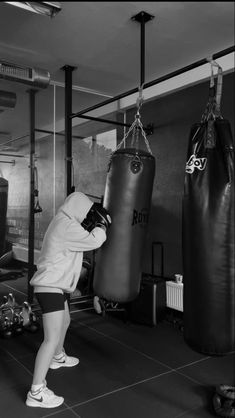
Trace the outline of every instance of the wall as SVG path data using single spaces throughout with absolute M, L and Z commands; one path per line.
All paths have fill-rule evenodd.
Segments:
M 156 172 L 153 191 L 151 212 L 146 245 L 146 250 L 144 256 L 144 271 L 150 272 L 151 266 L 151 241 L 163 241 L 165 253 L 164 260 L 165 277 L 170 277 L 176 273 L 182 273 L 182 251 L 181 247 L 182 209 L 182 202 L 184 183 L 184 173 L 190 128 L 192 124 L 199 121 L 207 103 L 209 84 L 207 82 L 193 86 L 151 102 L 144 104 L 141 110 L 141 120 L 144 126 L 154 122 L 154 134 L 148 137 L 152 151 L 156 159 Z M 230 120 L 234 138 L 234 74 L 225 75 L 223 80 L 222 113 L 223 117 Z M 159 258 L 157 253 L 155 262 L 156 266 L 156 273 L 159 274 Z M 133 111 L 128 112 L 128 120 L 130 124 L 133 120 Z M 143 140 L 140 147 L 146 149 Z
M 56 135 L 55 142 L 52 134 L 36 140 L 35 152 L 36 156 L 35 165 L 37 169 L 38 177 L 38 181 L 39 203 L 43 212 L 35 214 L 35 238 L 34 243 L 35 249 L 40 249 L 45 232 L 51 220 L 59 207 L 63 202 L 66 196 L 65 185 L 65 162 L 64 155 L 65 151 L 64 136 Z M 15 158 L 15 164 L 0 164 L 1 174 L 9 183 L 7 215 L 7 231 L 6 238 L 9 243 L 19 244 L 28 247 L 29 213 L 30 185 L 29 154 L 29 137 L 23 144 L 18 144 L 18 153 L 26 158 Z M 73 138 L 73 147 L 74 187 L 78 190 L 101 198 L 104 193 L 104 188 L 109 158 L 112 150 L 94 141 L 89 142 L 79 139 Z
M 181 228 L 182 209 L 181 211 L 184 182 L 184 173 L 190 126 L 195 122 L 199 121 L 207 103 L 209 83 L 205 82 L 144 104 L 141 110 L 141 119 L 144 125 L 154 123 L 154 134 L 148 137 L 152 151 L 156 159 L 156 173 L 153 190 L 151 214 L 143 260 L 143 271 L 150 272 L 151 266 L 151 241 L 163 241 L 165 254 L 164 260 L 165 276 L 169 277 L 176 273 L 182 273 Z M 64 136 L 56 136 L 55 150 L 51 135 L 37 141 L 36 149 L 39 180 L 39 200 L 44 212 L 35 216 L 35 248 L 40 248 L 45 231 L 55 211 L 63 201 L 65 196 L 64 177 Z M 29 184 L 29 158 L 22 159 L 18 158 L 15 166 L 5 165 L 0 166 L 2 176 L 6 178 L 9 182 L 8 219 L 8 238 L 13 242 L 18 242 L 27 246 L 28 232 Z M 82 140 L 73 140 L 74 175 L 76 189 L 99 197 L 104 194 L 104 190 L 108 161 L 112 150 L 96 143 L 90 144 Z M 222 113 L 224 117 L 229 119 L 234 133 L 234 86 L 233 73 L 224 77 L 224 85 L 222 101 Z M 19 146 L 19 154 L 28 154 L 29 150 L 28 145 Z M 132 123 L 134 113 L 131 109 L 127 115 L 127 122 Z M 86 135 L 89 136 L 89 126 L 92 126 L 92 136 L 95 131 L 94 124 L 87 123 Z M 156 258 L 156 273 L 160 273 L 158 259 L 158 252 Z M 78 127 L 78 131 L 72 133 L 82 133 L 82 127 Z M 97 133 L 101 125 L 97 122 Z M 146 149 L 143 140 L 141 146 Z M 113 129 L 109 124 L 106 129 Z M 53 160 L 55 154 L 55 168 Z M 119 141 L 121 136 L 119 131 Z

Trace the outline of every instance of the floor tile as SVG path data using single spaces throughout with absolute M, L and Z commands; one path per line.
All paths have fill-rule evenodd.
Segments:
M 26 331 L 21 335 L 16 336 L 12 337 L 9 339 L 5 339 L 1 338 L 0 340 L 1 348 L 3 351 L 9 355 L 13 356 L 15 358 L 19 359 L 22 357 L 27 356 L 31 354 L 34 354 L 38 349 L 43 337 L 42 329 L 39 330 L 39 331 L 35 333 L 31 333 L 27 331 Z
M 51 417 L 52 418 L 83 418 L 80 415 L 76 414 L 73 410 L 67 409 L 65 410 L 60 411 L 62 412 L 49 412 L 49 415 L 44 415 L 43 418 Z
M 176 368 L 189 363 L 205 358 L 205 356 L 193 350 L 185 343 L 182 332 L 165 322 L 161 323 L 154 327 L 152 327 L 130 323 L 125 323 L 121 320 L 109 317 L 105 318 L 101 316 L 86 312 L 79 315 L 78 320 L 91 329 L 106 335 L 134 348 L 172 368 Z
M 54 413 L 55 411 L 59 411 L 67 408 L 63 405 L 55 409 L 37 408 L 27 407 L 25 404 L 28 388 L 26 385 L 17 386 L 10 390 L 5 390 L 0 392 L 0 399 L 1 411 L 4 411 L 4 415 L 0 415 L 3 418 L 14 418 L 18 417 L 25 418 L 41 418 L 50 413 Z M 55 415 L 59 418 L 75 418 L 75 415 L 70 411 L 66 410 L 63 415 Z
M 18 361 L 13 360 L 7 362 L 1 361 L 0 364 L 0 392 L 6 389 L 10 388 L 14 388 L 22 384 L 30 384 L 31 380 L 31 376 L 30 372 L 21 365 Z
M 179 372 L 192 378 L 204 385 L 210 385 L 215 386 L 219 384 L 223 384 L 235 386 L 235 354 L 232 354 L 221 357 L 211 357 L 200 362 L 192 365 L 180 368 Z
M 75 406 L 73 409 L 84 418 L 141 418 L 145 417 L 152 418 L 177 418 L 186 412 L 196 408 L 200 408 L 205 412 L 204 417 L 210 417 L 208 401 L 208 392 L 202 387 L 174 372 L 170 372 L 157 378 L 148 381 L 102 397 L 93 400 L 82 405 Z
M 50 370 L 48 374 L 48 384 L 50 383 L 52 390 L 62 393 L 66 400 L 66 403 L 70 406 L 119 388 L 163 373 L 170 369 L 159 363 L 117 343 L 104 337 L 99 336 L 88 344 L 79 338 L 74 338 L 70 335 L 68 338 L 68 347 L 72 340 L 73 355 L 78 352 L 80 359 L 80 364 L 72 369 L 67 368 L 63 368 L 56 370 Z

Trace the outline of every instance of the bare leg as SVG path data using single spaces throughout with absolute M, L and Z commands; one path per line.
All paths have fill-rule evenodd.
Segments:
M 64 319 L 65 315 L 64 310 L 61 311 L 51 312 L 42 315 L 44 335 L 44 339 L 38 351 L 35 362 L 33 381 L 32 384 L 37 385 L 43 384 L 47 374 L 49 367 L 57 346 L 58 346 L 64 327 Z
M 65 306 L 63 324 L 62 329 L 60 334 L 60 338 L 54 353 L 55 356 L 61 354 L 64 346 L 64 342 L 67 331 L 70 324 L 70 314 L 67 299 L 65 302 Z

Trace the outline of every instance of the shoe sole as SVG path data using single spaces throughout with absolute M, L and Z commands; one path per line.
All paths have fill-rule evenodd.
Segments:
M 46 405 L 42 403 L 36 403 L 33 401 L 31 401 L 27 399 L 26 401 L 26 405 L 30 407 L 48 408 L 55 408 L 61 406 L 64 402 L 64 398 L 62 398 L 62 400 L 56 405 Z

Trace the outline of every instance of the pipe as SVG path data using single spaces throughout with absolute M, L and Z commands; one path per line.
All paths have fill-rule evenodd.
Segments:
M 41 133 L 43 133 L 54 134 L 54 131 L 47 130 L 41 129 L 37 129 L 36 127 L 35 131 Z M 80 139 L 84 139 L 85 137 L 74 135 L 72 135 L 72 138 Z M 65 136 L 65 133 L 55 132 L 55 136 L 56 135 L 61 136 Z
M 204 58 L 189 65 L 181 68 L 166 75 L 153 80 L 149 82 L 144 84 L 144 88 L 148 88 L 167 80 L 174 77 L 182 74 L 183 73 L 208 63 L 208 59 Z M 103 106 L 114 102 L 130 95 L 138 92 L 139 88 L 138 87 L 116 96 L 101 103 L 97 104 L 78 112 L 72 114 L 70 118 L 79 117 L 85 113 L 87 113 L 97 109 Z M 235 46 L 232 46 L 212 55 L 212 58 L 215 60 L 235 51 Z
M 36 90 L 31 89 L 27 92 L 29 93 L 29 97 L 30 105 L 29 103 L 30 115 L 30 142 L 29 146 L 30 150 L 30 196 L 29 219 L 29 223 L 28 244 L 28 299 L 29 303 L 33 303 L 33 287 L 29 283 L 35 271 L 34 266 L 34 243 L 35 229 L 34 206 L 34 200 L 35 178 L 34 173 L 35 161 L 34 156 L 35 158 L 35 98 Z
M 0 161 L 0 163 L 3 163 L 15 165 L 15 160 L 9 161 L 2 161 L 4 160 Z
M 15 157 L 24 158 L 27 156 L 23 155 L 14 154 L 4 153 L 0 153 L 1 156 L 10 156 Z
M 76 68 L 68 65 L 66 65 L 62 68 L 65 72 L 65 151 L 66 185 L 66 193 L 67 197 L 71 192 L 72 180 L 72 121 L 71 117 L 72 109 L 72 71 Z
M 96 121 L 100 122 L 107 123 L 120 126 L 128 127 L 132 126 L 129 124 L 125 124 L 117 121 L 113 121 L 106 119 L 95 117 L 83 115 L 82 115 L 78 117 L 83 118 L 89 120 Z

